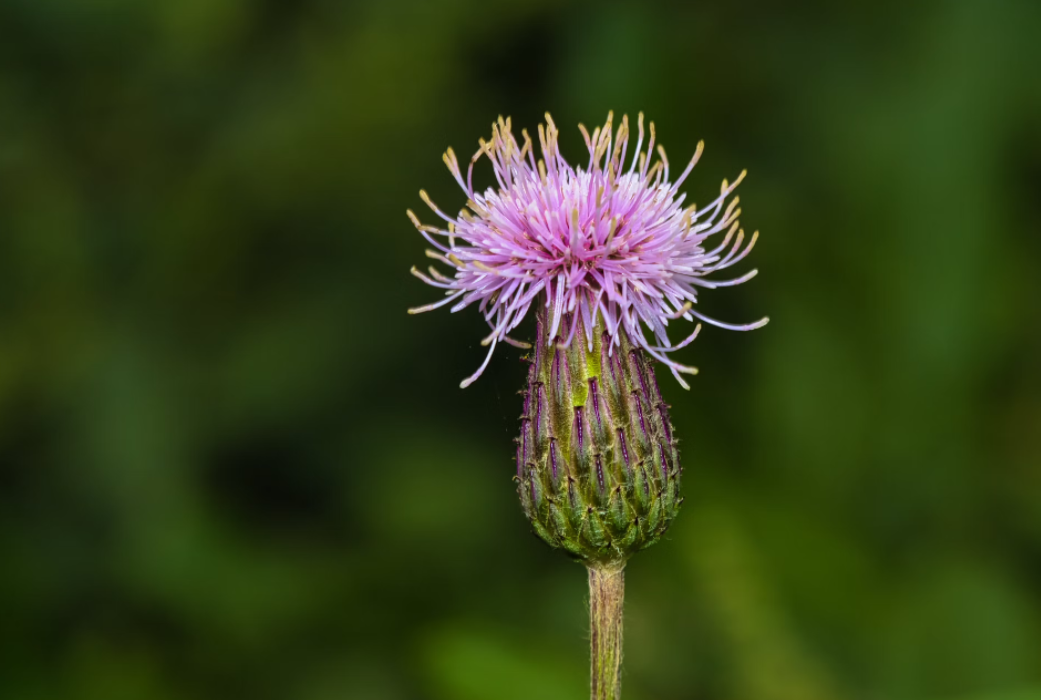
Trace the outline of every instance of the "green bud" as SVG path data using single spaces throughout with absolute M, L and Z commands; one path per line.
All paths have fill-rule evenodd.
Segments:
M 537 339 L 530 368 L 517 447 L 518 495 L 536 534 L 553 547 L 559 547 L 588 566 L 616 566 L 660 539 L 677 513 L 683 499 L 679 496 L 681 472 L 672 426 L 647 354 L 628 340 L 623 328 L 618 330 L 619 345 L 610 348 L 610 337 L 599 321 L 593 330 L 591 349 L 580 317 L 573 320 L 578 326 L 567 349 L 559 347 L 561 338 L 548 345 L 546 317 L 540 312 L 537 319 Z

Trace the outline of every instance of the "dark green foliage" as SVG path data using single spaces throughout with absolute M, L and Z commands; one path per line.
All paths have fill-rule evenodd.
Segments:
M 588 564 L 621 564 L 636 552 L 657 542 L 675 517 L 683 500 L 679 495 L 682 470 L 667 406 L 663 401 L 650 359 L 622 333 L 620 344 L 611 349 L 609 336 L 599 323 L 594 330 L 591 349 L 580 318 L 571 321 L 580 325 L 568 348 L 560 348 L 561 336 L 548 346 L 546 318 L 540 312 L 537 322 L 537 341 L 532 355 L 517 447 L 517 488 L 524 510 L 540 538 Z

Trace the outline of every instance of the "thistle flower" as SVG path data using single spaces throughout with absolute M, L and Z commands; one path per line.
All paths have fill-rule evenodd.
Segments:
M 413 314 L 451 304 L 454 312 L 476 303 L 492 330 L 482 343 L 491 346 L 479 370 L 461 383 L 464 388 L 481 376 L 499 342 L 531 347 L 508 336 L 535 305 L 536 342 L 529 369 L 517 449 L 517 488 L 522 506 L 536 534 L 552 546 L 561 548 L 588 567 L 590 588 L 592 700 L 619 700 L 624 569 L 628 557 L 660 540 L 681 506 L 678 444 L 650 360 L 665 364 L 684 388 L 690 388 L 680 375 L 697 373 L 669 356 L 697 338 L 700 322 L 684 340 L 673 343 L 666 332 L 670 321 L 695 319 L 728 329 L 746 330 L 765 325 L 767 319 L 744 325 L 725 324 L 695 310 L 698 290 L 735 285 L 754 277 L 755 270 L 733 279 L 715 280 L 707 277 L 742 260 L 755 245 L 756 233 L 747 242 L 738 222 L 738 197 L 729 198 L 746 173 L 730 184 L 724 179 L 718 196 L 707 207 L 685 206 L 679 188 L 701 156 L 703 143 L 675 182 L 670 181 L 670 165 L 650 123 L 646 152 L 643 115 L 639 114 L 635 150 L 629 158 L 629 124 L 626 116 L 615 131 L 612 116 L 591 135 L 580 125 L 589 154 L 587 165 L 573 168 L 560 155 L 557 129 L 548 113 L 538 132 L 542 157 L 536 160 L 532 139 L 522 130 L 523 144 L 517 144 L 508 119 L 495 122 L 491 142 L 482 141 L 464 176 L 451 148 L 443 158 L 469 201 L 455 219 L 444 214 L 422 190 L 419 195 L 446 223 L 445 229 L 422 224 L 411 210 L 407 215 L 433 247 L 426 255 L 455 269 L 451 278 L 431 266 L 427 275 L 413 267 L 412 273 L 428 284 L 446 290 L 442 301 L 410 310 Z M 498 186 L 479 194 L 473 187 L 473 167 L 483 155 L 491 161 Z
M 680 375 L 698 372 L 668 356 L 689 344 L 699 334 L 701 323 L 683 340 L 673 343 L 666 332 L 669 321 L 696 319 L 724 328 L 744 331 L 765 325 L 767 318 L 739 326 L 715 320 L 695 309 L 698 290 L 736 285 L 755 277 L 756 269 L 733 279 L 715 280 L 706 277 L 736 264 L 752 250 L 758 234 L 747 240 L 738 223 L 738 197 L 727 200 L 746 174 L 742 172 L 733 183 L 723 180 L 719 196 L 705 207 L 683 206 L 685 196 L 678 191 L 703 152 L 702 141 L 688 165 L 673 183 L 664 149 L 655 145 L 655 129 L 651 121 L 646 151 L 643 113 L 639 114 L 637 142 L 630 159 L 628 117 L 614 131 L 612 114 L 591 134 L 580 124 L 590 158 L 584 167 L 572 167 L 560 154 L 557 128 L 547 112 L 545 125 L 537 128 L 542 156 L 537 160 L 529 133 L 522 131 L 523 145 L 516 142 L 509 119 L 498 118 L 490 142 L 482 140 L 464 175 L 451 147 L 443 157 L 452 175 L 468 197 L 467 206 L 455 217 L 448 216 L 421 190 L 421 198 L 446 224 L 445 228 L 423 225 L 410 209 L 409 218 L 433 247 L 426 255 L 455 269 L 451 278 L 431 266 L 428 275 L 413 267 L 412 273 L 431 286 L 447 290 L 445 299 L 409 311 L 416 314 L 450 304 L 452 313 L 476 303 L 492 330 L 482 343 L 491 347 L 477 371 L 460 384 L 464 388 L 477 379 L 487 366 L 499 341 L 527 347 L 507 335 L 523 320 L 533 304 L 544 304 L 548 317 L 547 341 L 569 346 L 582 326 L 587 347 L 592 349 L 595 329 L 602 323 L 609 338 L 609 353 L 620 347 L 624 332 L 632 343 L 669 368 L 683 388 L 690 388 Z M 473 167 L 483 155 L 491 161 L 498 187 L 476 192 L 473 186 Z

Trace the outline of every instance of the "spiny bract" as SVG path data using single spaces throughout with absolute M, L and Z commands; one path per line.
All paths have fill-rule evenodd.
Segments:
M 632 554 L 655 543 L 667 529 L 683 501 L 679 494 L 681 469 L 672 427 L 649 357 L 623 335 L 612 353 L 612 337 L 601 325 L 593 329 L 591 350 L 585 343 L 573 343 L 565 348 L 547 343 L 549 333 L 543 313 L 537 319 L 538 338 L 529 372 L 517 449 L 517 484 L 522 506 L 536 533 L 550 545 L 562 548 L 589 566 L 622 565 Z

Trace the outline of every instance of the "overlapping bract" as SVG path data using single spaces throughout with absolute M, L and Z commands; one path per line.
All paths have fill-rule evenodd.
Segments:
M 517 448 L 517 483 L 521 504 L 536 533 L 549 544 L 563 549 L 589 566 L 619 566 L 634 553 L 659 541 L 681 506 L 679 457 L 668 411 L 658 387 L 651 362 L 643 350 L 633 346 L 623 332 L 619 346 L 609 353 L 613 340 L 601 323 L 592 330 L 592 348 L 578 342 L 562 349 L 548 333 L 545 309 L 537 313 L 537 342 L 530 367 Z
M 685 346 L 697 336 L 700 324 L 684 340 L 673 343 L 666 334 L 669 320 L 696 318 L 724 328 L 745 331 L 765 324 L 767 319 L 741 326 L 716 321 L 694 309 L 698 289 L 735 285 L 754 277 L 756 270 L 730 280 L 708 280 L 706 276 L 739 262 L 754 247 L 756 233 L 747 242 L 738 222 L 738 197 L 727 200 L 745 175 L 744 171 L 732 184 L 724 180 L 718 197 L 705 207 L 683 206 L 684 196 L 677 191 L 700 157 L 703 143 L 678 178 L 671 183 L 669 163 L 660 144 L 655 151 L 655 131 L 652 121 L 645 151 L 643 115 L 638 118 L 638 139 L 630 159 L 628 117 L 614 130 L 611 117 L 591 135 L 580 125 L 589 153 L 588 164 L 574 169 L 560 154 L 557 128 L 548 113 L 538 132 L 542 158 L 537 160 L 533 143 L 525 130 L 522 145 L 515 140 L 509 120 L 498 119 L 490 142 L 483 141 L 464 175 L 451 148 L 443 158 L 468 199 L 467 206 L 454 218 L 443 213 L 423 191 L 420 196 L 448 225 L 443 229 L 422 224 L 410 210 L 409 217 L 434 248 L 427 255 L 455 269 L 451 278 L 431 266 L 428 275 L 414 268 L 411 272 L 428 284 L 446 290 L 446 299 L 409 311 L 414 314 L 452 303 L 453 312 L 476 302 L 493 332 L 482 342 L 491 346 L 479 370 L 461 384 L 466 387 L 484 371 L 498 342 L 519 343 L 508 336 L 536 302 L 546 305 L 550 339 L 559 335 L 568 346 L 582 325 L 587 347 L 593 346 L 592 329 L 602 320 L 612 350 L 619 347 L 624 334 L 655 359 L 666 365 L 686 389 L 681 373 L 696 373 L 696 369 L 673 361 L 667 354 Z M 483 155 L 491 161 L 498 186 L 479 193 L 473 189 L 473 166 Z M 709 238 L 722 234 L 722 240 L 709 247 Z

